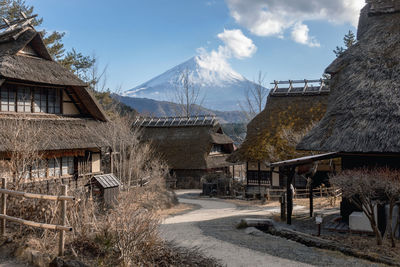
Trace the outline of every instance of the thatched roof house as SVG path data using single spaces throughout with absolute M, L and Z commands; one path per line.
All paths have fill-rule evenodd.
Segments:
M 86 84 L 73 74 L 52 59 L 46 47 L 40 34 L 30 24 L 30 18 L 24 18 L 1 27 L 6 29 L 0 32 L 0 137 L 3 141 L 0 145 L 0 155 L 3 160 L 8 161 L 17 148 L 18 144 L 29 142 L 35 143 L 36 149 L 46 156 L 42 160 L 29 167 L 29 172 L 23 175 L 27 177 L 34 177 L 42 179 L 51 178 L 76 178 L 80 175 L 100 172 L 100 151 L 104 143 L 98 134 L 107 119 L 102 109 L 95 99 L 87 89 Z M 18 131 L 26 132 L 31 131 L 31 135 L 17 135 Z M 0 172 L 9 172 L 1 168 Z
M 320 151 L 331 151 L 365 155 L 374 155 L 380 158 L 385 154 L 396 154 L 400 152 L 400 143 L 397 139 L 400 135 L 400 44 L 400 6 L 399 1 L 380 0 L 368 0 L 361 13 L 358 32 L 358 42 L 347 50 L 344 54 L 335 60 L 325 71 L 332 75 L 329 103 L 326 113 L 320 122 L 298 145 L 297 149 Z M 377 164 L 377 158 L 371 161 Z
M 254 118 L 247 126 L 247 135 L 245 141 L 238 150 L 233 153 L 228 160 L 234 162 L 247 162 L 247 180 L 248 184 L 258 183 L 276 186 L 284 185 L 282 178 L 276 177 L 272 179 L 270 169 L 267 164 L 275 161 L 288 159 L 302 155 L 295 148 L 297 136 L 308 130 L 312 125 L 320 120 L 325 113 L 328 102 L 329 92 L 329 87 L 321 80 L 319 86 L 308 86 L 308 81 L 288 81 L 289 87 L 279 89 L 278 85 L 286 82 L 276 82 L 275 88 L 271 91 L 268 97 L 265 109 Z M 295 87 L 293 84 L 297 84 L 302 82 L 304 86 Z
M 294 153 L 294 151 L 287 151 L 288 143 L 282 135 L 283 131 L 300 132 L 306 129 L 314 123 L 319 121 L 325 113 L 328 101 L 329 89 L 324 86 L 321 91 L 313 89 L 303 92 L 298 89 L 292 90 L 288 93 L 289 88 L 281 88 L 271 91 L 268 97 L 265 109 L 250 122 L 247 127 L 247 135 L 245 141 L 241 146 L 230 158 L 230 160 L 247 162 L 252 161 L 264 161 L 269 162 L 287 159 L 293 157 L 290 152 Z M 275 148 L 275 152 L 270 150 Z
M 156 151 L 167 163 L 172 171 L 178 177 L 178 184 L 183 182 L 190 177 L 197 179 L 206 174 L 219 171 L 227 173 L 231 164 L 226 161 L 227 157 L 234 151 L 234 145 L 232 139 L 223 133 L 221 126 L 213 116 L 195 116 L 191 117 L 138 118 L 134 126 L 142 128 L 142 140 L 151 143 Z

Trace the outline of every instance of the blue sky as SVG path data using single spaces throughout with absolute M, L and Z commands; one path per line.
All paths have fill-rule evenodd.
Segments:
M 102 66 L 108 65 L 108 85 L 113 90 L 119 87 L 124 91 L 136 86 L 197 54 L 199 48 L 204 48 L 206 52 L 217 51 L 219 46 L 229 46 L 230 39 L 224 41 L 217 36 L 225 30 L 240 30 L 240 40 L 247 41 L 241 56 L 232 55 L 225 58 L 232 68 L 252 81 L 260 70 L 266 74 L 266 81 L 290 79 L 319 78 L 325 68 L 335 57 L 332 51 L 337 45 L 341 45 L 344 34 L 349 30 L 356 31 L 355 25 L 358 17 L 359 7 L 363 5 L 363 0 L 204 0 L 164 0 L 128 1 L 116 0 L 112 1 L 100 0 L 27 0 L 27 3 L 35 6 L 35 12 L 44 18 L 43 28 L 50 30 L 66 31 L 64 42 L 67 49 L 74 48 L 82 53 L 97 56 Z

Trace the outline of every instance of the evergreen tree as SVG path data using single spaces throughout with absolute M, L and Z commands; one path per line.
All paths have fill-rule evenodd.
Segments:
M 335 50 L 333 50 L 333 51 L 337 57 L 341 56 L 346 50 L 356 43 L 356 40 L 355 35 L 350 29 L 349 32 L 345 35 L 343 39 L 345 47 L 341 47 L 337 46 Z

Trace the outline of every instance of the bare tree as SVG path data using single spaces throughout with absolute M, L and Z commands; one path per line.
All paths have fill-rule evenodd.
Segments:
M 205 97 L 201 95 L 200 86 L 195 85 L 191 77 L 189 70 L 185 68 L 180 74 L 178 79 L 175 84 L 175 94 L 174 98 L 175 102 L 179 105 L 176 111 L 176 116 L 184 116 L 189 117 L 193 115 L 197 115 L 200 111 L 199 108 L 203 103 Z
M 375 211 L 376 204 L 378 204 L 382 196 L 385 187 L 385 183 L 381 178 L 386 175 L 380 170 L 370 170 L 363 168 L 365 169 L 351 170 L 344 171 L 330 178 L 330 180 L 334 186 L 342 189 L 343 197 L 348 199 L 361 210 L 362 210 L 369 220 L 377 241 L 377 245 L 382 245 L 382 236 L 377 224 L 375 217 L 377 215 Z
M 43 138 L 45 135 L 45 128 L 39 121 L 29 120 L 23 116 L 1 121 L 2 126 L 0 126 L 8 129 L 3 138 L 3 145 L 5 145 L 7 153 L 4 153 L 0 162 L 0 168 L 4 176 L 9 178 L 16 188 L 18 188 L 26 182 L 32 182 L 41 175 L 33 173 L 32 175 L 32 169 L 39 170 L 42 165 L 42 160 L 44 157 L 44 152 L 50 141 L 49 138 Z
M 395 246 L 394 234 L 398 228 L 399 218 L 397 218 L 396 226 L 394 228 L 392 227 L 393 223 L 393 214 L 394 208 L 400 197 L 400 171 L 396 170 L 391 170 L 387 168 L 380 171 L 378 179 L 382 179 L 384 190 L 385 197 L 389 204 L 389 217 L 387 226 L 386 235 L 391 242 L 392 247 L 396 247 Z
M 253 85 L 245 90 L 245 99 L 244 103 L 239 103 L 248 120 L 250 120 L 253 118 L 264 109 L 269 90 L 266 88 L 265 81 L 265 74 L 259 71 L 257 80 L 254 80 Z
M 159 160 L 157 158 L 150 144 L 141 143 L 139 139 L 140 135 L 140 131 L 136 128 L 132 128 L 133 122 L 133 118 L 130 116 L 118 116 L 118 112 L 114 112 L 115 115 L 109 123 L 103 125 L 102 133 L 102 137 L 105 143 L 110 149 L 109 153 L 113 171 L 124 185 L 128 187 L 135 186 L 142 186 L 158 178 L 165 178 L 168 173 L 168 169 L 166 165 Z

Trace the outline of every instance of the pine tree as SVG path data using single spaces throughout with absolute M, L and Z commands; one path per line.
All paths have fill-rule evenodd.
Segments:
M 346 50 L 356 43 L 356 40 L 355 35 L 350 29 L 349 32 L 345 35 L 343 39 L 345 47 L 341 47 L 337 46 L 335 50 L 333 50 L 333 51 L 337 57 L 341 56 Z

